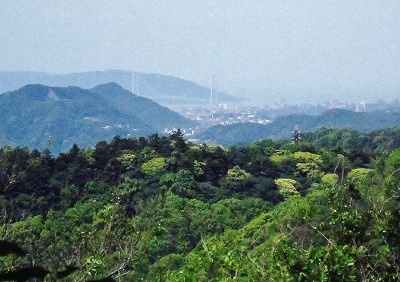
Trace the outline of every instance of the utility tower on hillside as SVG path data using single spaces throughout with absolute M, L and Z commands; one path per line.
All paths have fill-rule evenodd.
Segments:
M 301 140 L 300 133 L 299 129 L 297 124 L 294 125 L 293 135 L 291 139 L 293 140 L 295 144 L 298 144 L 299 140 Z

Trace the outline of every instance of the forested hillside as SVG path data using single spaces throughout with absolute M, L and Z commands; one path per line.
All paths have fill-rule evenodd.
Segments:
M 145 136 L 157 132 L 162 132 L 166 129 L 179 128 L 189 128 L 196 123 L 151 100 L 135 95 L 115 83 L 108 83 L 89 89 L 84 89 L 77 87 L 53 87 L 42 85 L 27 85 L 17 90 L 0 94 L 0 117 L 2 121 L 0 125 L 0 145 L 28 146 L 32 149 L 42 149 L 49 147 L 54 153 L 65 152 L 75 143 L 83 147 L 94 146 L 99 140 L 111 140 L 115 135 L 135 137 Z
M 187 142 L 179 129 L 169 136 L 153 136 L 127 139 L 116 136 L 111 142 L 102 141 L 87 149 L 72 146 L 68 152 L 54 156 L 49 150 L 39 151 L 26 148 L 5 146 L 0 149 L 0 208 L 1 214 L 0 237 L 0 281 L 29 272 L 28 276 L 45 277 L 45 281 L 94 281 L 105 278 L 111 281 L 393 281 L 399 281 L 400 237 L 399 177 L 400 173 L 400 129 L 394 129 L 365 133 L 348 130 L 321 129 L 315 133 L 305 134 L 298 145 L 286 140 L 276 141 L 264 140 L 241 147 L 222 148 L 218 146 L 198 145 Z
M 90 90 L 100 95 L 100 97 L 109 103 L 117 109 L 127 114 L 133 114 L 141 120 L 156 130 L 162 132 L 167 128 L 171 129 L 174 128 L 189 128 L 195 126 L 196 122 L 185 118 L 179 114 L 151 100 L 134 94 L 115 83 L 106 83 L 108 84 L 98 85 Z
M 296 123 L 302 132 L 314 132 L 321 128 L 344 129 L 350 129 L 363 132 L 400 126 L 400 113 L 388 111 L 360 112 L 338 109 L 334 109 L 326 111 L 319 115 L 301 114 L 294 114 L 278 117 L 269 124 L 264 125 L 256 123 L 240 123 L 228 125 L 217 125 L 209 128 L 205 131 L 198 134 L 196 137 L 201 140 L 205 140 L 226 146 L 238 145 L 239 144 L 243 145 L 260 140 L 267 139 L 277 140 L 283 138 L 288 138 L 292 133 L 293 127 Z

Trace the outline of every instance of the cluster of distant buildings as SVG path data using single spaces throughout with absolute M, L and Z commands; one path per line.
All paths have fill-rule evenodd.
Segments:
M 400 111 L 400 100 L 389 102 L 380 101 L 368 104 L 364 101 L 350 103 L 334 100 L 329 102 L 312 104 L 308 103 L 289 104 L 285 103 L 275 103 L 262 107 L 249 106 L 243 107 L 229 107 L 226 103 L 207 108 L 189 109 L 179 111 L 179 113 L 185 117 L 198 122 L 198 126 L 186 129 L 181 129 L 185 136 L 189 137 L 203 131 L 212 126 L 219 125 L 229 125 L 239 123 L 248 123 L 268 124 L 272 122 L 275 117 L 292 114 L 303 114 L 318 115 L 330 109 L 343 109 L 356 112 L 389 111 Z M 165 129 L 165 133 L 169 133 L 177 129 Z

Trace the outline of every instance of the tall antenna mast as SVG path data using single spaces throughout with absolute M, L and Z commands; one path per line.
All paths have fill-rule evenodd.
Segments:
M 132 75 L 132 83 L 131 92 L 134 93 L 135 93 L 135 85 L 136 87 L 135 78 L 135 73 L 133 70 Z
M 214 80 L 214 76 L 215 75 L 211 74 L 211 79 L 210 84 L 211 82 L 210 89 L 210 105 L 213 105 L 213 88 Z
M 210 84 L 211 84 L 210 87 L 210 105 L 214 105 L 215 103 L 216 101 L 217 103 L 217 98 L 215 90 L 215 74 L 213 74 L 211 75 Z
M 134 72 L 134 76 L 133 81 L 134 79 L 134 85 L 133 89 L 134 89 L 133 93 L 137 95 L 139 95 L 139 85 L 138 80 L 139 82 L 138 73 L 136 72 Z

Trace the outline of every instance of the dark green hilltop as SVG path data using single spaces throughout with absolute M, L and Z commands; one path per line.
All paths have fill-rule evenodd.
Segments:
M 115 83 L 108 83 L 106 84 L 100 85 L 93 88 L 91 90 L 99 95 L 102 99 L 106 101 L 123 113 L 128 114 L 133 114 L 138 118 L 158 131 L 162 131 L 165 128 L 185 128 L 193 126 L 195 123 L 185 118 L 166 107 L 164 107 L 150 99 L 145 98 L 134 94 Z
M 48 147 L 54 154 L 67 150 L 75 143 L 83 147 L 91 146 L 100 140 L 108 140 L 117 135 L 124 137 L 133 137 L 146 136 L 159 132 L 163 132 L 166 128 L 191 127 L 194 123 L 169 109 L 160 105 L 153 101 L 133 94 L 115 83 L 108 83 L 89 89 L 84 89 L 77 87 L 53 87 L 37 84 L 25 86 L 17 90 L 4 93 L 0 95 L 0 116 L 2 121 L 0 125 L 0 145 L 25 146 L 32 148 L 44 149 Z

